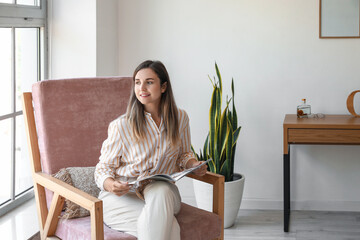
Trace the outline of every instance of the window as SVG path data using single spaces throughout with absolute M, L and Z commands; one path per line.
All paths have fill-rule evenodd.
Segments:
M 0 0 L 0 109 L 0 151 L 1 155 L 0 180 L 0 216 L 18 205 L 22 202 L 33 196 L 30 163 L 22 113 L 22 92 L 31 91 L 32 84 L 45 78 L 47 74 L 46 53 L 46 12 L 46 0 Z
M 13 0 L 0 0 L 0 3 L 4 3 L 20 5 L 37 6 L 38 6 L 39 8 L 40 4 L 39 0 L 15 0 L 17 1 Z

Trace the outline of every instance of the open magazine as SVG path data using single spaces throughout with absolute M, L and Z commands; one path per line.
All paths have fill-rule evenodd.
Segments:
M 130 185 L 138 185 L 141 181 L 149 179 L 154 180 L 166 181 L 175 182 L 179 180 L 188 174 L 199 168 L 205 164 L 206 164 L 213 159 L 208 159 L 197 166 L 192 168 L 186 169 L 180 172 L 178 172 L 171 174 L 157 174 L 149 176 L 135 180 L 136 181 L 129 182 Z

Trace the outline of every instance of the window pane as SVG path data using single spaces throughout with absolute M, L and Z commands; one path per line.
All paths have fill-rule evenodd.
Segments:
M 38 79 L 37 79 L 38 81 L 46 79 L 45 78 L 45 54 L 44 56 L 45 48 L 45 40 L 44 42 L 45 36 L 45 29 L 46 28 L 42 27 L 39 29 L 40 33 L 40 37 L 39 42 L 40 42 L 39 46 L 40 46 L 39 52 L 40 64 L 40 75 Z
M 31 92 L 31 85 L 37 81 L 38 77 L 38 34 L 39 28 L 15 28 L 15 42 L 16 73 L 16 110 L 18 111 L 22 110 L 22 103 L 21 98 L 22 92 Z
M 0 120 L 0 151 L 1 155 L 0 162 L 1 160 L 0 175 L 0 204 L 6 201 L 11 198 L 11 143 L 12 139 L 11 138 L 12 132 L 12 128 L 11 119 Z
M 39 6 L 38 2 L 40 1 L 34 0 L 17 0 L 17 4 L 24 5 L 35 6 Z
M 12 55 L 11 48 L 12 50 L 11 32 L 11 28 L 0 28 L 0 80 L 1 78 L 0 85 L 0 116 L 5 114 L 9 114 L 11 110 L 12 103 L 11 105 L 12 93 L 11 89 L 12 85 L 11 83 L 12 75 Z
M 30 164 L 29 156 L 28 151 L 26 135 L 24 127 L 24 120 L 23 116 L 16 116 L 16 133 L 15 164 L 15 196 L 27 189 L 33 185 L 32 180 Z
M 0 0 L 0 3 L 13 3 L 13 0 Z

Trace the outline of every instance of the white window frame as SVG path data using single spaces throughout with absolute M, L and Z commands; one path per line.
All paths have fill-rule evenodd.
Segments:
M 38 76 L 38 81 L 48 78 L 48 41 L 47 18 L 47 0 L 33 0 L 40 6 L 32 6 L 16 4 L 16 0 L 13 4 L 5 3 L 0 3 L 0 27 L 17 28 L 36 27 L 40 29 L 39 34 L 39 40 L 42 47 L 38 50 L 42 49 L 44 51 L 39 56 L 39 63 Z M 12 187 L 11 199 L 5 203 L 0 203 L 0 216 L 5 214 L 29 199 L 34 197 L 33 187 L 32 187 L 20 194 L 15 195 L 15 143 L 16 141 L 15 136 L 16 132 L 15 125 L 15 117 L 23 114 L 22 111 L 16 111 L 15 104 L 12 105 L 12 113 L 0 116 L 0 120 L 12 118 L 13 120 L 12 129 L 13 127 L 12 136 Z M 13 74 L 12 83 L 14 87 L 16 75 Z M 13 44 L 14 46 L 14 28 L 12 31 Z M 13 95 L 13 104 L 15 101 L 15 92 Z M 15 58 L 13 58 L 13 67 L 15 64 Z

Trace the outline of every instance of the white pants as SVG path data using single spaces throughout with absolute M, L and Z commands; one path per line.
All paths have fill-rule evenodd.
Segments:
M 176 185 L 166 182 L 160 181 L 156 181 L 150 184 L 143 190 L 145 201 L 138 198 L 135 193 L 129 193 L 120 197 L 108 192 L 102 191 L 99 196 L 99 199 L 103 200 L 103 216 L 105 224 L 111 228 L 120 231 L 122 231 L 135 236 L 140 240 L 180 240 L 180 227 L 174 215 L 180 211 L 181 203 L 180 195 Z

